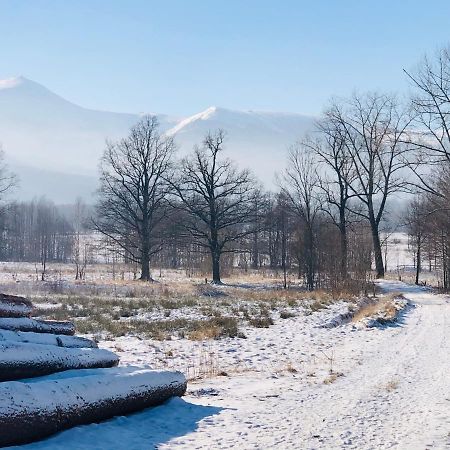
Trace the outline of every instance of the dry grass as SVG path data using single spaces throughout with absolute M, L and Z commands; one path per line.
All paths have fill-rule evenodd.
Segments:
M 274 318 L 278 311 L 281 318 L 285 319 L 294 317 L 308 308 L 312 311 L 318 311 L 328 306 L 333 300 L 330 294 L 323 291 L 311 292 L 296 290 L 262 289 L 230 287 L 220 287 L 208 285 L 194 285 L 187 283 L 179 283 L 170 288 L 164 285 L 125 285 L 113 295 L 108 289 L 102 294 L 96 289 L 90 293 L 84 289 L 78 293 L 56 294 L 52 291 L 30 297 L 37 304 L 36 316 L 43 318 L 74 321 L 79 332 L 85 334 L 104 334 L 108 337 L 131 335 L 162 340 L 176 336 L 196 340 L 218 339 L 224 337 L 244 337 L 238 330 L 239 324 L 259 328 L 267 328 L 274 324 Z
M 281 310 L 283 311 L 280 311 L 280 318 L 283 319 L 287 319 L 292 318 L 297 316 L 298 315 L 293 312 L 285 310 Z
M 214 325 L 209 325 L 211 326 L 206 326 L 202 328 L 200 328 L 189 333 L 188 334 L 188 339 L 196 341 L 200 341 L 214 339 L 218 339 L 221 335 L 221 330 L 218 326 Z
M 392 294 L 379 298 L 379 300 L 372 304 L 367 305 L 362 308 L 355 313 L 352 319 L 353 322 L 358 322 L 365 318 L 372 317 L 381 317 L 387 322 L 391 321 L 395 321 L 398 313 L 398 309 L 394 303 L 394 300 L 399 299 L 404 299 L 403 294 L 396 293 L 392 293 Z
M 130 335 L 158 340 L 164 340 L 171 339 L 172 336 L 183 337 L 193 340 L 216 339 L 224 337 L 246 337 L 239 331 L 237 319 L 229 317 L 215 317 L 207 320 L 195 319 L 186 319 L 182 318 L 170 320 L 163 320 L 155 321 L 139 319 L 134 319 L 126 321 L 116 321 L 104 315 L 98 315 L 83 319 L 74 320 L 78 331 L 83 334 L 95 334 L 99 332 L 107 333 L 107 337 L 114 337 Z
M 279 275 L 269 270 L 251 271 L 245 274 L 237 270 L 232 270 L 226 286 L 213 286 L 202 282 L 205 277 L 187 278 L 184 271 L 162 271 L 162 276 L 155 270 L 153 274 L 157 282 L 149 283 L 133 280 L 130 268 L 117 266 L 114 279 L 109 265 L 97 265 L 88 267 L 88 280 L 80 282 L 73 280 L 73 265 L 49 265 L 48 282 L 36 282 L 33 275 L 34 267 L 27 265 L 17 265 L 11 264 L 11 273 L 19 273 L 20 283 L 8 282 L 4 284 L 5 292 L 27 295 L 37 306 L 36 316 L 43 318 L 75 321 L 79 333 L 105 337 L 129 335 L 160 340 L 169 339 L 174 336 L 198 340 L 219 339 L 223 337 L 246 337 L 239 333 L 239 326 L 266 328 L 274 324 L 274 318 L 286 319 L 325 308 L 338 298 L 351 298 L 351 294 L 345 291 L 329 292 L 322 290 L 310 292 L 291 282 L 289 289 L 281 289 Z
M 343 373 L 338 372 L 334 372 L 330 374 L 324 380 L 324 384 L 328 385 L 333 383 L 339 378 L 343 376 Z
M 312 312 L 316 312 L 322 310 L 322 309 L 326 309 L 329 305 L 329 303 L 326 303 L 322 300 L 314 300 L 313 302 L 309 304 L 309 307 Z
M 237 319 L 230 317 L 215 317 L 215 318 L 205 321 L 196 322 L 196 327 L 186 335 L 190 340 L 195 340 L 218 339 L 222 337 L 228 337 L 233 338 L 237 337 L 244 338 L 245 336 L 239 331 Z

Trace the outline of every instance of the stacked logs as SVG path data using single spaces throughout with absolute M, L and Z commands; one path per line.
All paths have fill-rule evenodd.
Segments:
M 180 372 L 158 372 L 147 369 L 116 367 L 120 360 L 114 353 L 99 348 L 93 340 L 75 336 L 75 326 L 69 322 L 32 319 L 34 308 L 30 301 L 22 297 L 0 294 L 0 447 L 28 443 L 73 426 L 101 421 L 117 415 L 123 415 L 162 403 L 171 397 L 183 395 L 186 389 L 186 379 Z

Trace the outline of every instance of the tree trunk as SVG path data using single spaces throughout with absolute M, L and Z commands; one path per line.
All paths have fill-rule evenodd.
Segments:
M 287 289 L 287 276 L 286 259 L 287 255 L 286 254 L 286 236 L 284 232 L 283 231 L 282 246 L 282 260 L 283 280 L 283 285 L 284 289 Z
M 118 365 L 119 361 L 119 357 L 112 352 L 103 349 L 89 348 L 64 348 L 57 346 L 6 341 L 0 345 L 2 356 L 0 363 L 0 382 L 16 380 L 27 378 L 39 377 L 67 370 L 105 368 L 110 368 Z M 39 363 L 35 363 L 38 359 Z
M 218 232 L 215 226 L 211 226 L 210 231 L 210 247 L 212 263 L 212 284 L 221 284 L 220 271 L 220 265 L 221 249 L 219 245 L 219 239 Z
M 314 235 L 310 225 L 307 225 L 307 233 L 306 240 L 307 238 L 306 247 L 306 256 L 305 260 L 306 264 L 306 271 L 307 287 L 309 291 L 313 291 L 315 284 L 315 275 L 316 269 L 314 249 L 315 245 L 314 240 Z
M 345 216 L 345 211 L 340 211 L 340 221 L 339 225 L 340 239 L 340 251 L 341 255 L 340 262 L 340 268 L 341 276 L 342 280 L 347 280 L 348 276 L 348 247 L 347 230 Z
M 254 231 L 253 236 L 253 240 L 252 259 L 252 268 L 254 269 L 258 269 L 259 251 L 258 233 Z
M 150 259 L 148 253 L 149 252 L 142 252 L 141 261 L 141 275 L 140 280 L 145 281 L 153 281 L 150 274 Z
M 220 254 L 217 250 L 213 250 L 211 251 L 212 261 L 212 272 L 213 277 L 212 282 L 214 284 L 221 284 L 220 271 Z
M 376 278 L 380 279 L 385 277 L 385 271 L 383 259 L 381 244 L 379 233 L 378 226 L 375 221 L 376 220 L 371 220 L 370 223 L 371 227 L 373 244 L 374 252 L 375 263 L 376 273 Z
M 83 376 L 66 378 L 59 380 L 45 379 L 35 383 L 26 383 L 16 382 L 13 389 L 10 383 L 0 383 L 0 447 L 23 444 L 41 439 L 68 428 L 91 423 L 97 423 L 113 417 L 127 415 L 162 403 L 174 396 L 181 396 L 186 392 L 186 378 L 180 372 L 156 372 L 148 369 L 138 370 L 131 376 L 127 367 L 122 368 L 102 370 L 91 375 L 89 382 L 83 381 Z M 11 392 L 17 392 L 18 400 L 13 399 Z M 96 447 L 103 447 L 101 443 Z
M 153 281 L 150 274 L 150 251 L 149 236 L 145 235 L 143 238 L 141 254 L 141 275 L 140 280 L 145 281 Z
M 416 262 L 416 271 L 415 284 L 418 285 L 419 283 L 419 277 L 421 270 L 421 238 L 422 237 L 418 236 L 417 243 Z

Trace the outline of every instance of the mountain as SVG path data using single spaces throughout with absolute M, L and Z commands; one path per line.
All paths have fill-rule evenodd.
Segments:
M 92 201 L 92 193 L 96 187 L 97 167 L 107 139 L 116 140 L 126 135 L 130 127 L 139 120 L 139 115 L 98 111 L 84 108 L 67 101 L 40 84 L 22 77 L 0 81 L 0 139 L 11 168 L 18 173 L 21 180 L 19 190 L 15 195 L 24 198 L 43 195 L 59 203 L 72 202 L 78 195 Z M 311 129 L 314 118 L 297 114 L 229 110 L 224 108 L 212 107 L 190 117 L 180 118 L 157 114 L 162 130 L 175 138 L 181 157 L 191 151 L 194 145 L 200 143 L 207 132 L 221 128 L 227 132 L 226 154 L 241 166 L 251 168 L 262 181 L 270 186 L 275 172 L 283 169 L 287 147 Z
M 220 128 L 226 131 L 226 138 L 225 146 L 227 155 L 238 162 L 240 166 L 253 169 L 258 178 L 266 184 L 272 184 L 275 171 L 281 171 L 285 164 L 287 148 L 312 129 L 314 120 L 310 117 L 297 114 L 263 112 L 253 111 L 236 111 L 212 106 L 203 112 L 182 120 L 174 127 L 168 130 L 168 134 L 173 134 L 177 142 L 181 143 L 184 149 L 192 149 L 195 144 L 201 143 L 202 139 L 208 131 L 215 130 Z

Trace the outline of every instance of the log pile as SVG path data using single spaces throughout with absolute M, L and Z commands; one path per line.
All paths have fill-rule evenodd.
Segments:
M 74 336 L 75 328 L 71 322 L 47 321 L 32 318 L 34 308 L 31 302 L 24 298 L 0 294 L 0 447 L 23 444 L 41 439 L 59 431 L 78 425 L 101 421 L 119 415 L 123 415 L 162 403 L 171 397 L 183 395 L 186 389 L 186 379 L 181 373 L 126 367 L 116 367 L 119 362 L 119 357 L 110 351 L 99 349 L 94 341 L 85 338 Z

